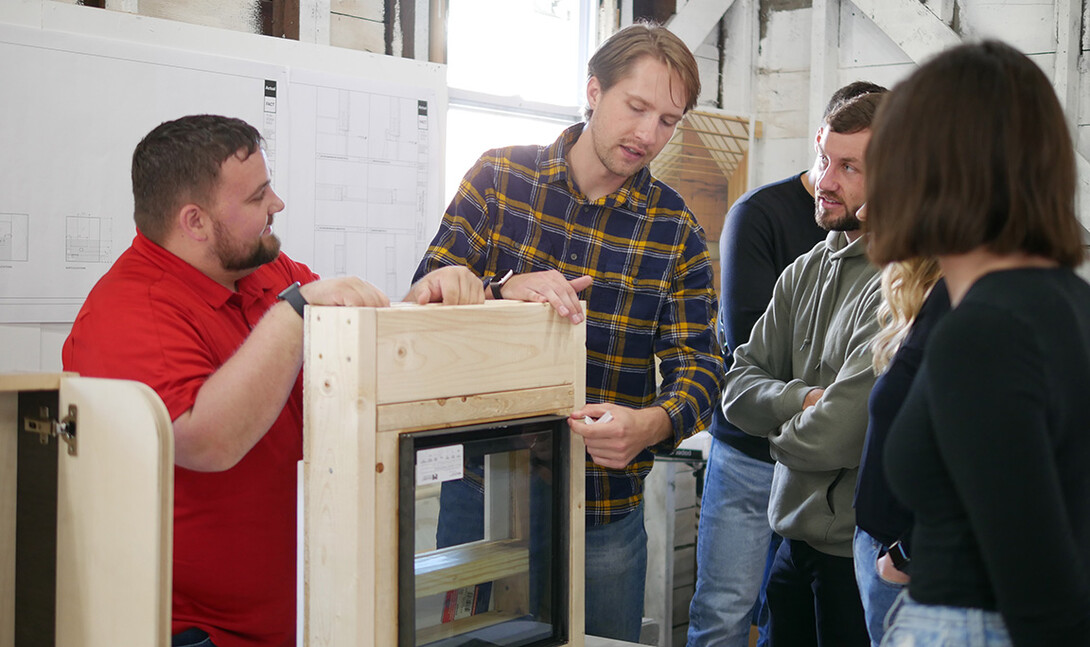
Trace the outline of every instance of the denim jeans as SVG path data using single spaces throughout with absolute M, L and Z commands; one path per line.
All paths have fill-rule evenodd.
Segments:
M 818 551 L 804 541 L 785 539 L 779 547 L 766 590 L 770 615 L 771 646 L 776 647 L 869 647 L 864 616 L 851 558 L 834 556 Z
M 587 526 L 585 537 L 585 625 L 587 634 L 631 642 L 638 642 L 642 622 L 647 561 L 647 537 L 644 525 L 643 504 L 617 522 L 598 526 Z
M 766 637 L 767 610 L 764 603 L 764 586 L 773 557 L 781 538 L 771 531 L 767 516 L 768 503 L 774 465 L 752 458 L 713 437 L 706 470 L 697 541 L 697 583 L 691 604 L 687 647 L 747 647 L 755 609 L 762 609 L 759 620 L 763 641 Z
M 860 528 L 856 528 L 853 545 L 855 576 L 858 585 L 872 647 L 878 647 L 882 641 L 886 618 L 895 600 L 904 588 L 904 585 L 890 582 L 879 576 L 876 569 L 876 562 L 882 544 Z
M 978 609 L 920 604 L 912 600 L 906 589 L 900 595 L 891 614 L 891 624 L 887 629 L 881 644 L 885 647 L 1011 647 L 1012 643 L 1000 613 Z

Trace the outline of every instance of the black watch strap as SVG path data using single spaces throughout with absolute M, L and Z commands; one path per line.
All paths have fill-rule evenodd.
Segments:
M 482 280 L 485 290 L 492 289 L 492 298 L 505 298 L 500 293 L 504 286 L 514 275 L 514 270 L 508 270 L 501 274 L 492 274 L 494 276 L 486 277 Z
M 304 317 L 304 310 L 307 302 L 300 291 L 301 283 L 296 281 L 281 292 L 278 296 L 278 300 L 286 302 L 290 304 L 300 317 Z
M 911 560 L 902 542 L 898 540 L 891 545 L 888 552 L 894 565 L 899 571 L 906 572 Z

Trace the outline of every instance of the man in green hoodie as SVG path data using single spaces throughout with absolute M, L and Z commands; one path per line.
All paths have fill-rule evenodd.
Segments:
M 870 93 L 845 101 L 830 112 L 817 136 L 816 221 L 830 234 L 786 269 L 777 282 L 770 305 L 754 327 L 749 342 L 735 350 L 733 367 L 727 374 L 722 403 L 727 419 L 745 432 L 768 438 L 775 466 L 768 511 L 771 527 L 785 538 L 776 555 L 767 586 L 771 644 L 869 646 L 852 560 L 852 541 L 855 524 L 852 500 L 867 423 L 867 398 L 874 380 L 868 343 L 878 329 L 876 314 L 880 298 L 879 273 L 865 257 L 865 238 L 860 230 L 865 188 L 864 152 L 870 137 L 870 124 L 883 93 Z

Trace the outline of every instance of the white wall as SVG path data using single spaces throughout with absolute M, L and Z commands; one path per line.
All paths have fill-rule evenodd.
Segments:
M 891 87 L 917 67 L 915 61 L 896 42 L 909 42 L 925 49 L 941 29 L 966 39 L 991 38 L 1003 39 L 1029 55 L 1051 77 L 1055 76 L 1058 43 L 1056 11 L 1066 3 L 1037 0 L 929 0 L 926 4 L 931 11 L 941 13 L 945 4 L 951 19 L 945 22 L 935 12 L 881 28 L 868 14 L 867 7 L 876 6 L 884 13 L 919 5 L 917 0 L 871 0 L 857 4 L 849 0 L 811 2 L 763 1 L 760 8 L 759 37 L 756 55 L 754 117 L 763 124 L 763 137 L 755 143 L 753 158 L 755 184 L 770 182 L 807 167 L 812 157 L 812 137 L 817 125 L 811 122 L 813 56 L 814 6 L 839 5 L 839 20 L 824 46 L 836 56 L 832 89 L 861 78 Z M 1090 152 L 1090 83 L 1083 68 L 1074 76 L 1079 89 L 1077 115 L 1079 149 L 1084 155 Z M 740 10 L 741 0 L 725 14 L 729 43 L 743 43 L 753 18 Z M 751 73 L 749 63 L 736 47 L 723 65 L 723 76 L 734 86 L 743 86 L 746 74 Z M 726 109 L 741 112 L 747 107 L 733 102 L 729 88 L 723 99 Z M 1084 17 L 1087 10 L 1079 0 L 1074 1 L 1070 10 L 1075 17 Z M 1087 36 L 1076 47 L 1085 52 Z

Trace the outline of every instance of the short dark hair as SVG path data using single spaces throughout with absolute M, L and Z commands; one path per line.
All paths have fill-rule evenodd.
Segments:
M 686 97 L 684 112 L 688 112 L 696 105 L 701 89 L 699 70 L 694 56 L 682 40 L 662 25 L 650 21 L 640 20 L 616 32 L 599 47 L 588 63 L 588 76 L 597 78 L 604 92 L 627 76 L 634 64 L 645 56 L 649 56 L 665 64 L 670 71 L 676 72 L 682 84 Z M 588 107 L 585 112 L 588 121 L 593 111 Z
M 855 81 L 837 90 L 830 98 L 824 110 L 823 116 L 826 120 L 832 112 L 837 108 L 839 104 L 843 103 L 865 94 L 874 93 L 883 93 L 888 92 L 888 89 L 880 85 L 866 81 Z
M 137 228 L 151 240 L 162 243 L 170 229 L 170 219 L 173 212 L 187 202 L 207 201 L 217 185 L 221 166 L 229 157 L 237 155 L 244 160 L 260 149 L 263 139 L 258 131 L 243 120 L 215 115 L 193 115 L 162 123 L 145 136 L 133 152 L 131 175 L 134 200 L 134 217 Z
M 1068 268 L 1079 264 L 1083 257 L 1080 227 L 1075 215 L 1076 165 L 1071 137 L 1061 106 L 1047 78 L 1033 61 L 1005 43 L 991 40 L 955 47 L 931 59 L 891 92 L 878 113 L 866 154 L 869 254 L 874 262 L 882 264 L 916 257 L 966 253 L 982 246 L 999 255 L 1020 252 L 1049 258 Z
M 833 132 L 843 134 L 853 134 L 870 128 L 886 91 L 862 93 L 854 97 L 837 102 L 826 116 L 824 124 Z

